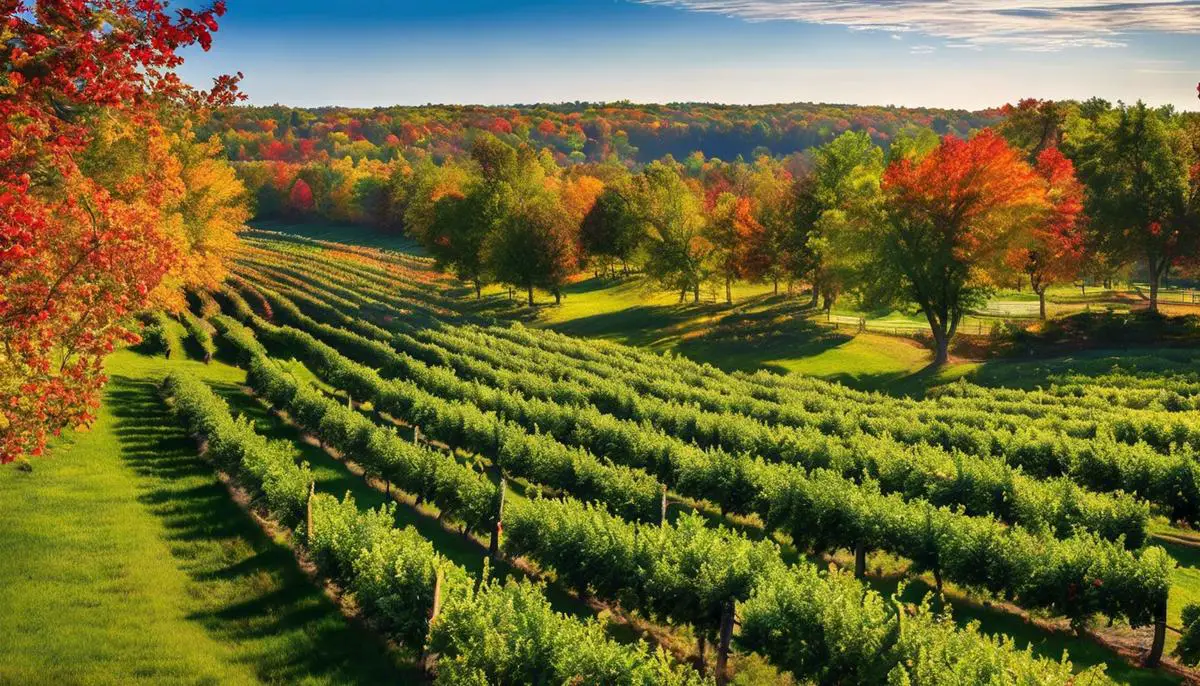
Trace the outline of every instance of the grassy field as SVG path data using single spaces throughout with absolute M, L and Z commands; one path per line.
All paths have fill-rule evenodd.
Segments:
M 225 365 L 153 358 L 126 351 L 114 354 L 106 361 L 110 382 L 98 420 L 89 432 L 70 434 L 55 442 L 49 457 L 35 460 L 31 472 L 8 466 L 0 470 L 0 635 L 0 684 L 211 683 L 394 683 L 411 675 L 377 636 L 347 621 L 336 607 L 299 569 L 288 547 L 269 537 L 233 502 L 208 463 L 198 457 L 195 442 L 178 429 L 157 397 L 156 384 L 170 368 L 185 367 L 213 383 L 230 389 L 243 379 L 241 372 Z
M 678 296 L 646 285 L 644 280 L 634 277 L 623 279 L 585 279 L 567 286 L 561 306 L 544 304 L 532 309 L 508 302 L 508 293 L 494 286 L 484 291 L 484 301 L 474 307 L 481 312 L 572 335 L 611 340 L 663 352 L 677 353 L 729 370 L 769 369 L 780 372 L 801 372 L 876 389 L 924 368 L 932 358 L 930 352 L 911 339 L 869 333 L 858 335 L 851 330 L 836 331 L 815 321 L 805 299 L 798 296 L 774 295 L 769 286 L 742 284 L 734 288 L 734 306 L 709 298 L 698 303 L 678 301 Z

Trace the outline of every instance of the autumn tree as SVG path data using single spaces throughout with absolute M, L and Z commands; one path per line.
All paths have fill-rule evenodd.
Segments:
M 1073 106 L 1067 103 L 1029 98 L 1020 101 L 1015 105 L 1007 104 L 1000 110 L 1005 118 L 997 129 L 1011 145 L 1023 151 L 1030 160 L 1036 160 L 1045 151 L 1052 148 L 1060 148 L 1063 142 L 1064 130 L 1069 113 Z
M 604 188 L 580 223 L 580 238 L 582 247 L 587 255 L 611 262 L 620 262 L 624 272 L 628 273 L 628 266 L 644 240 L 644 226 L 638 211 L 637 199 L 631 180 L 625 178 Z
M 829 311 L 844 287 L 853 261 L 859 258 L 862 247 L 854 245 L 853 237 L 860 235 L 873 219 L 880 196 L 880 181 L 883 170 L 883 151 L 864 133 L 847 132 L 813 152 L 813 173 L 810 202 L 815 203 L 811 224 L 801 227 L 807 249 L 812 256 L 811 278 L 814 306 L 819 294 L 823 300 L 824 308 Z
M 746 257 L 749 246 L 759 241 L 762 228 L 754 216 L 750 199 L 725 192 L 718 197 L 702 234 L 711 246 L 711 258 L 715 274 L 724 281 L 726 304 L 732 304 L 732 283 L 746 274 Z
M 391 180 L 392 189 L 390 201 L 392 221 L 402 224 L 410 236 L 428 247 L 434 246 L 438 239 L 433 233 L 437 202 L 447 197 L 462 196 L 470 177 L 469 172 L 461 165 L 449 163 L 439 165 L 428 159 L 424 159 L 415 164 L 410 174 L 395 174 Z
M 741 249 L 740 262 L 743 277 L 753 281 L 771 281 L 775 294 L 779 293 L 779 282 L 788 272 L 794 246 L 792 240 L 797 226 L 795 182 L 793 176 L 780 165 L 766 158 L 761 158 L 747 182 L 755 226 L 753 230 L 746 233 Z
M 192 44 L 207 49 L 224 8 L 220 2 L 207 10 L 181 9 L 169 15 L 164 2 L 116 0 L 76 1 L 44 0 L 32 5 L 12 0 L 3 4 L 4 52 L 0 62 L 0 308 L 0 463 L 43 451 L 47 434 L 92 421 L 103 382 L 102 357 L 119 342 L 137 340 L 129 325 L 131 315 L 150 304 L 162 280 L 180 267 L 193 240 L 187 231 L 202 225 L 207 209 L 192 207 L 183 176 L 188 165 L 172 148 L 173 126 L 164 113 L 230 102 L 236 90 L 236 78 L 220 77 L 210 93 L 196 93 L 182 84 L 173 70 L 183 61 L 177 51 Z M 194 182 L 212 171 L 193 163 L 189 171 Z M 212 175 L 206 183 L 225 185 Z M 115 169 L 114 159 L 129 165 Z
M 1006 259 L 1009 266 L 1028 276 L 1032 290 L 1038 295 L 1040 318 L 1046 319 L 1046 291 L 1051 284 L 1072 280 L 1078 275 L 1085 253 L 1085 237 L 1080 222 L 1084 190 L 1076 177 L 1073 164 L 1056 148 L 1045 148 L 1037 157 L 1036 171 L 1045 184 L 1046 198 L 1049 209 L 1034 222 L 1026 239 L 1015 244 Z
M 888 165 L 883 177 L 883 198 L 881 222 L 870 230 L 871 240 L 862 243 L 869 251 L 864 257 L 864 269 L 857 272 L 867 298 L 881 303 L 906 297 L 921 308 L 931 328 L 936 348 L 935 364 L 946 363 L 950 344 L 965 313 L 985 300 L 997 275 L 1004 271 L 1003 257 L 1031 223 L 1046 210 L 1044 183 L 1019 152 L 989 128 L 968 141 L 947 135 L 930 153 L 899 156 Z
M 534 306 L 534 287 L 552 291 L 557 305 L 561 301 L 562 287 L 578 267 L 577 243 L 574 227 L 558 196 L 543 189 L 526 189 L 527 193 L 499 223 L 494 232 L 487 238 L 484 251 L 490 272 L 497 280 L 525 289 L 529 306 Z
M 1192 254 L 1200 243 L 1200 181 L 1195 167 L 1199 162 L 1196 149 L 1189 143 L 1183 118 L 1169 109 L 1152 109 L 1140 102 L 1133 106 L 1122 105 L 1078 122 L 1078 129 L 1070 132 L 1071 153 L 1085 188 L 1084 204 L 1093 232 L 1096 250 L 1126 262 L 1143 261 L 1149 283 L 1149 309 L 1157 313 L 1159 287 L 1169 267 Z
M 481 133 L 473 142 L 471 155 L 474 167 L 461 188 L 438 199 L 430 208 L 432 212 L 428 229 L 419 234 L 436 259 L 439 267 L 452 269 L 458 278 L 473 283 L 478 298 L 488 277 L 484 246 L 489 237 L 498 231 L 515 207 L 514 184 L 522 173 L 540 169 L 540 162 L 526 160 L 524 164 L 519 163 L 516 150 L 489 133 Z M 414 207 L 420 207 L 429 201 L 424 198 L 413 198 Z M 427 175 L 435 181 L 443 180 L 441 172 L 431 172 Z
M 638 215 L 646 228 L 646 272 L 666 288 L 679 291 L 681 303 L 690 290 L 695 302 L 699 301 L 701 285 L 708 276 L 712 244 L 703 234 L 705 223 L 700 200 L 696 191 L 685 182 L 674 164 L 668 160 L 650 163 L 638 178 L 637 202 Z
M 315 211 L 315 200 L 313 192 L 310 185 L 302 178 L 297 178 L 292 185 L 288 195 L 288 206 L 291 213 L 300 216 L 305 216 Z

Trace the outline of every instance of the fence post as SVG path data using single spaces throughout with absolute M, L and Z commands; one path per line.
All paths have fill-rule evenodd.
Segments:
M 489 546 L 489 554 L 493 560 L 498 560 L 499 556 L 500 536 L 501 536 L 504 505 L 506 486 L 506 478 L 502 476 L 499 483 L 498 502 L 497 512 L 495 525 L 491 534 L 491 540 Z
M 436 573 L 433 595 L 432 605 L 429 618 L 426 641 L 420 660 L 420 669 L 427 672 L 430 668 L 436 656 L 428 650 L 428 643 L 429 637 L 435 622 L 440 614 L 441 600 L 441 595 L 443 580 L 443 571 L 440 567 Z
M 443 581 L 443 570 L 439 568 L 436 575 L 433 596 L 433 601 L 430 619 L 430 626 L 437 619 L 440 613 L 441 601 L 441 593 Z
M 665 526 L 667 521 L 667 509 L 668 505 L 667 500 L 667 486 L 664 484 L 662 486 L 661 499 L 660 526 Z
M 310 488 L 308 498 L 306 504 L 306 517 L 305 542 L 311 547 L 312 534 L 313 528 L 312 500 L 315 493 L 315 482 L 310 482 Z

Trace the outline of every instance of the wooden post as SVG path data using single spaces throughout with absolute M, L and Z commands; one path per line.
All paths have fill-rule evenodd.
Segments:
M 506 486 L 506 478 L 502 476 L 499 483 L 498 500 L 497 512 L 495 525 L 491 534 L 491 538 L 489 546 L 489 554 L 494 561 L 499 559 L 500 538 L 501 534 Z
M 443 570 L 439 568 L 436 575 L 433 596 L 433 601 L 430 618 L 430 625 L 431 627 L 440 614 L 441 600 L 441 592 L 443 581 Z
M 667 498 L 667 487 L 664 483 L 662 486 L 661 501 L 660 524 L 661 526 L 665 526 L 667 522 L 667 509 L 668 505 Z
M 862 580 L 865 576 L 866 566 L 866 550 L 865 545 L 861 540 L 856 544 L 855 551 L 855 577 Z
M 1154 624 L 1154 633 L 1150 650 L 1143 662 L 1143 666 L 1148 667 L 1155 667 L 1160 663 L 1165 644 L 1167 604 L 1166 597 L 1160 601 L 1159 605 L 1156 609 L 1156 618 Z
M 315 482 L 310 482 L 310 489 L 306 507 L 306 543 L 311 545 L 313 526 L 312 503 L 313 497 L 315 493 Z
M 439 568 L 436 573 L 435 582 L 433 590 L 433 599 L 429 619 L 426 640 L 426 644 L 423 649 L 419 664 L 420 668 L 424 671 L 428 672 L 436 659 L 436 655 L 428 651 L 428 646 L 429 634 L 440 613 L 441 601 L 441 592 L 443 581 L 443 570 Z
M 725 686 L 728 682 L 728 659 L 734 623 L 735 607 L 734 601 L 730 599 L 723 612 L 720 628 L 716 670 L 716 681 L 719 686 Z

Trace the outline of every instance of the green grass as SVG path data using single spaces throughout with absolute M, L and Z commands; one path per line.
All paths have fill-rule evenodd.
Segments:
M 48 458 L 34 460 L 31 473 L 7 466 L 0 470 L 0 648 L 0 683 L 28 684 L 49 683 L 329 683 L 401 681 L 411 674 L 375 635 L 347 621 L 333 603 L 300 572 L 288 547 L 269 538 L 232 500 L 190 438 L 177 428 L 156 395 L 156 385 L 169 368 L 185 367 L 218 384 L 238 384 L 243 374 L 228 366 L 118 352 L 106 361 L 110 382 L 98 420 L 89 432 L 71 434 L 55 442 Z
M 675 352 L 726 370 L 800 372 L 867 388 L 879 388 L 922 370 L 933 359 L 929 351 L 909 338 L 835 331 L 813 320 L 815 314 L 801 296 L 774 295 L 768 285 L 740 285 L 734 288 L 734 303 L 731 307 L 709 293 L 701 303 L 678 303 L 678 294 L 667 293 L 636 277 L 622 279 L 590 278 L 567 286 L 561 306 L 549 306 L 547 296 L 540 296 L 541 305 L 531 310 L 520 302 L 509 304 L 507 294 L 496 286 L 486 290 L 483 303 L 463 300 L 466 307 L 572 335 L 610 340 L 662 352 Z

